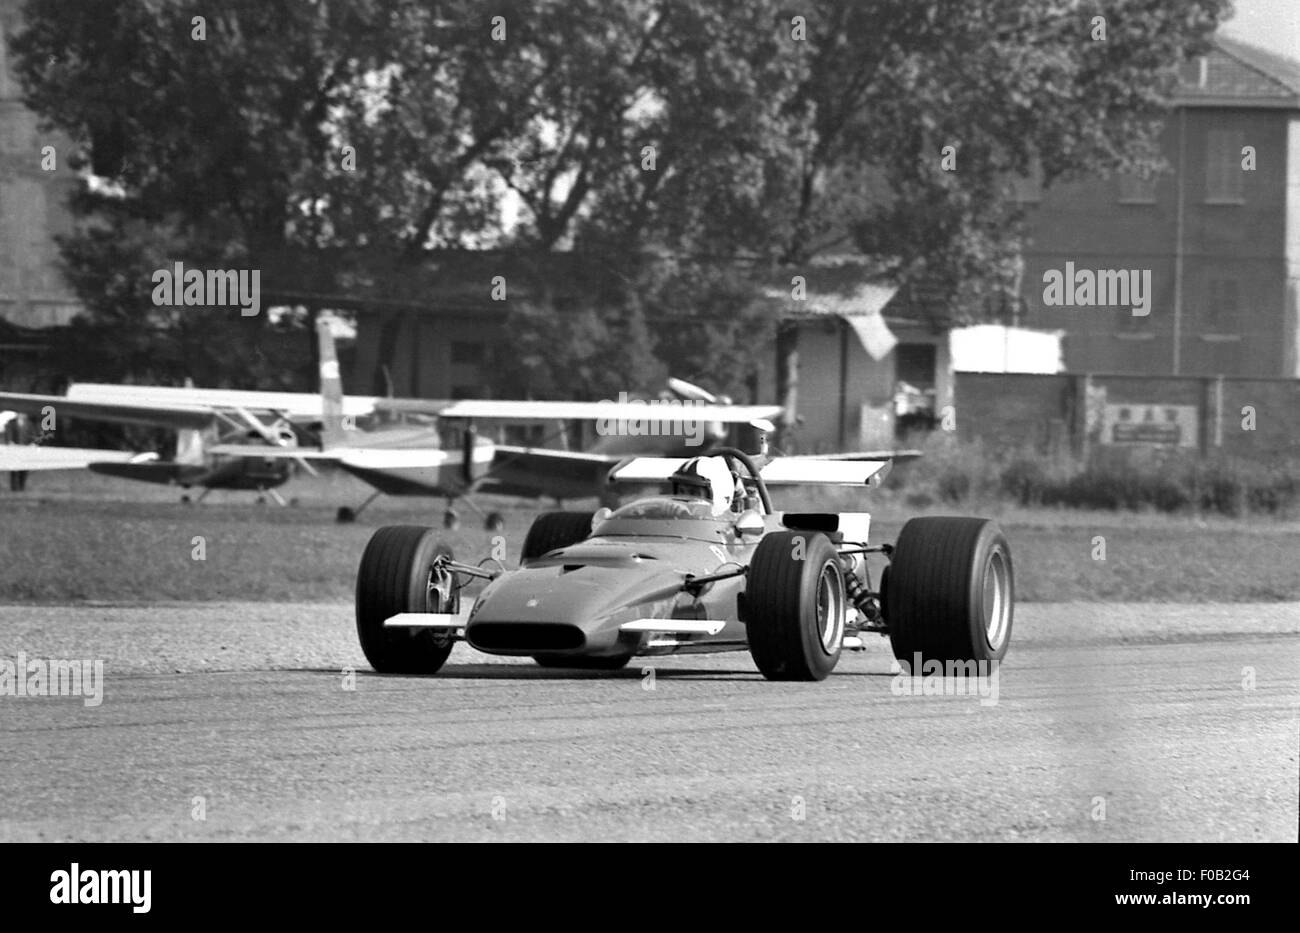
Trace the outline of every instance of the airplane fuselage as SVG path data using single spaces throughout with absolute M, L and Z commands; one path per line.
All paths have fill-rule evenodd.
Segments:
M 208 463 L 192 464 L 169 462 L 128 463 L 105 462 L 88 464 L 92 472 L 131 480 L 192 488 L 257 491 L 275 488 L 284 484 L 291 476 L 292 464 L 287 461 L 258 458 L 238 458 L 214 456 Z

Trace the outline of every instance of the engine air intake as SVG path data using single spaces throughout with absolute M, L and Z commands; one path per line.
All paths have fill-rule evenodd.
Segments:
M 560 623 L 485 622 L 469 625 L 466 636 L 472 646 L 486 650 L 529 652 L 555 650 L 573 650 L 583 647 L 585 640 L 583 633 L 577 626 Z

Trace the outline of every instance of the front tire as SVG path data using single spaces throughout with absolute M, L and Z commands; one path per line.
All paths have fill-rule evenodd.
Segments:
M 840 658 L 847 617 L 844 571 L 834 545 L 821 533 L 789 531 L 769 534 L 760 541 L 751 561 L 744 602 L 749 648 L 758 670 L 769 680 L 819 681 L 828 677 Z
M 915 661 L 1000 662 L 1009 646 L 1014 605 L 1014 578 L 1009 543 L 997 523 L 976 518 L 928 517 L 909 520 L 900 533 L 889 566 L 888 593 L 883 605 L 893 653 L 898 660 L 915 668 Z
M 521 564 L 525 564 L 554 550 L 574 544 L 586 539 L 590 534 L 594 512 L 578 512 L 558 511 L 544 513 L 538 516 L 531 525 L 523 543 L 521 555 Z
M 451 636 L 426 629 L 385 629 L 384 620 L 403 612 L 457 612 L 460 605 L 451 571 L 435 571 L 432 565 L 436 556 L 452 557 L 451 549 L 436 541 L 433 529 L 420 526 L 387 526 L 377 530 L 368 543 L 361 560 L 356 587 L 356 620 L 358 636 L 367 661 L 379 673 L 434 674 L 443 666 L 454 644 Z

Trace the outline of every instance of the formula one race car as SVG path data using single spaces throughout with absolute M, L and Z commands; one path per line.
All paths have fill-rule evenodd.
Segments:
M 731 447 L 693 459 L 634 458 L 610 470 L 610 482 L 663 487 L 671 494 L 638 499 L 611 511 L 542 513 L 527 534 L 516 571 L 487 560 L 477 565 L 457 561 L 429 527 L 391 526 L 376 530 L 362 557 L 356 589 L 356 618 L 361 647 L 378 672 L 433 674 L 441 668 L 458 639 L 485 653 L 531 657 L 544 667 L 615 670 L 636 656 L 748 648 L 761 674 L 772 680 L 822 680 L 833 670 L 843 649 L 862 648 L 864 633 L 885 633 L 899 662 L 999 662 L 1007 652 L 1013 616 L 1013 570 L 1008 541 L 994 522 L 978 518 L 922 517 L 906 522 L 896 544 L 868 545 L 868 513 L 776 512 L 767 487 L 791 485 L 877 485 L 889 462 L 781 458 L 762 463 Z M 472 604 L 463 589 L 478 580 L 488 581 Z M 874 588 L 869 560 L 882 565 Z

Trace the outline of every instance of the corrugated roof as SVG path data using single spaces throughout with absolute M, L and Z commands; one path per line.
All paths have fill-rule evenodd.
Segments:
M 880 261 L 857 254 L 827 254 L 810 258 L 804 262 L 770 269 L 762 276 L 761 293 L 772 313 L 784 320 L 837 317 L 846 319 L 871 317 L 882 314 L 888 305 L 887 317 L 898 318 L 900 310 L 920 311 L 895 299 L 900 289 L 882 278 Z M 803 278 L 803 298 L 795 299 L 795 275 Z M 911 318 L 913 314 L 902 314 L 903 318 Z
M 879 314 L 898 290 L 895 286 L 871 282 L 863 282 L 846 292 L 823 292 L 815 290 L 810 282 L 805 299 L 797 300 L 791 296 L 791 287 L 764 287 L 764 296 L 780 303 L 783 318 L 832 316 L 847 317 Z

